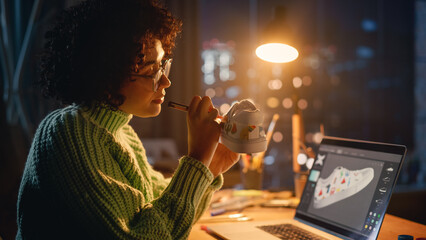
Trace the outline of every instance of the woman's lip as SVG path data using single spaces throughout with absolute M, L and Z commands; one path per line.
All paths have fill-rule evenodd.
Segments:
M 164 95 L 163 97 L 156 99 L 155 99 L 151 102 L 158 104 L 162 104 L 164 101 Z

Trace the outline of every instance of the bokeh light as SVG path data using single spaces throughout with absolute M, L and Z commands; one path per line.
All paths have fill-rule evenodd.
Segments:
M 205 84 L 210 85 L 214 84 L 215 82 L 215 78 L 213 74 L 205 74 L 204 79 Z
M 219 87 L 217 87 L 216 89 L 215 87 L 216 96 L 218 97 L 222 97 L 224 95 L 224 91 L 223 88 Z
M 309 76 L 305 76 L 302 78 L 302 82 L 304 86 L 310 86 L 312 83 L 312 78 Z
M 293 106 L 293 102 L 291 98 L 285 98 L 282 102 L 282 104 L 285 109 L 289 109 Z
M 264 158 L 264 164 L 266 165 L 270 165 L 274 164 L 275 160 L 275 157 L 270 155 L 269 155 L 265 157 Z
M 308 159 L 306 154 L 302 153 L 299 153 L 297 157 L 297 162 L 299 165 L 303 165 L 306 164 L 307 160 Z
M 225 103 L 221 105 L 219 109 L 221 114 L 222 115 L 226 114 L 230 108 L 230 105 L 226 103 Z
M 241 91 L 240 87 L 236 86 L 233 86 L 226 89 L 226 96 L 231 99 L 234 98 L 235 98 L 239 95 Z
M 293 85 L 295 88 L 299 88 L 301 87 L 303 83 L 301 78 L 299 77 L 294 77 L 293 80 Z
M 320 132 L 318 132 L 313 135 L 313 140 L 316 144 L 320 144 L 320 142 L 321 142 L 323 138 L 323 134 Z
M 311 133 L 307 133 L 305 136 L 305 141 L 308 143 L 312 143 L 313 141 L 313 134 Z
M 267 106 L 271 108 L 277 108 L 279 105 L 279 100 L 275 97 L 269 97 L 267 100 Z
M 377 24 L 375 20 L 369 19 L 363 19 L 361 23 L 362 29 L 367 32 L 373 32 L 377 30 Z
M 282 141 L 283 139 L 283 134 L 281 132 L 277 131 L 278 132 L 273 133 L 272 137 L 273 141 L 278 143 Z
M 205 95 L 211 97 L 209 98 L 213 98 L 216 94 L 215 90 L 212 88 L 208 88 L 207 90 L 206 88 Z
M 276 79 L 268 81 L 268 88 L 272 90 L 277 90 L 281 89 L 283 84 L 281 80 L 279 79 Z
M 297 104 L 297 105 L 301 110 L 305 110 L 308 106 L 308 103 L 306 99 L 300 99 Z

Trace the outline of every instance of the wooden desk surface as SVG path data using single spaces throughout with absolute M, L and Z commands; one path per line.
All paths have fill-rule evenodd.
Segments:
M 386 214 L 378 238 L 380 240 L 394 240 L 398 239 L 398 235 L 404 234 L 411 235 L 415 238 L 426 237 L 426 225 L 421 224 L 397 217 L 392 215 Z M 267 208 L 254 207 L 246 209 L 242 212 L 256 221 L 273 220 L 285 218 L 292 218 L 295 213 L 295 209 L 285 208 Z M 189 237 L 190 240 L 213 240 L 216 239 L 200 229 L 201 225 L 207 225 L 218 224 L 216 223 L 196 223 L 193 227 Z M 202 217 L 209 217 L 208 212 Z M 235 222 L 231 224 L 239 224 Z

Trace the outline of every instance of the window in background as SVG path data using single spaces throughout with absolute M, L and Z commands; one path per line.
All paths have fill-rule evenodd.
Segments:
M 200 35 L 203 42 L 213 38 L 224 39 L 232 39 L 235 43 L 233 50 L 234 61 L 230 68 L 235 72 L 235 79 L 227 81 L 220 81 L 219 73 L 211 85 L 204 83 L 206 94 L 213 97 L 214 103 L 218 106 L 245 98 L 253 98 L 265 113 L 265 127 L 269 124 L 273 114 L 277 112 L 281 116 L 276 126 L 276 132 L 265 156 L 264 188 L 286 188 L 294 186 L 291 168 L 292 148 L 291 116 L 295 107 L 301 109 L 305 126 L 305 141 L 307 146 L 316 149 L 321 138 L 320 126 L 324 125 L 325 135 L 375 141 L 403 144 L 408 146 L 409 152 L 415 152 L 414 135 L 414 27 L 414 1 L 402 1 L 390 2 L 363 0 L 354 2 L 330 1 L 290 1 L 270 0 L 261 1 L 239 0 L 233 1 L 217 0 L 213 3 L 206 1 L 200 1 L 201 12 Z M 296 61 L 284 64 L 271 64 L 253 58 L 255 46 L 250 30 L 251 18 L 255 18 L 258 34 L 271 19 L 274 8 L 284 4 L 287 9 L 289 24 L 298 40 L 300 55 Z M 238 95 L 226 96 L 227 89 L 238 88 Z M 256 15 L 250 14 L 249 5 L 255 3 Z M 401 176 L 400 180 L 409 175 L 408 169 Z M 411 158 L 409 153 L 407 163 Z
M 203 42 L 203 49 L 201 54 L 202 62 L 201 71 L 202 69 L 203 88 L 204 94 L 212 99 L 213 104 L 219 109 L 221 115 L 225 114 L 229 109 L 233 101 L 237 100 L 241 92 L 241 88 L 235 83 L 236 74 L 233 68 L 234 60 L 234 42 L 230 41 L 226 43 L 221 42 L 216 39 L 211 39 L 213 40 Z

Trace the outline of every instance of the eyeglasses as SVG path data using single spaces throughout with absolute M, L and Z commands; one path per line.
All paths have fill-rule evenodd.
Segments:
M 169 76 L 172 60 L 173 59 L 162 60 L 161 65 L 161 67 L 160 65 L 158 71 L 151 75 L 137 74 L 134 73 L 130 75 L 133 76 L 135 76 L 153 80 L 153 91 L 156 92 L 157 92 L 158 89 L 160 84 L 160 80 L 163 74 L 167 77 Z

